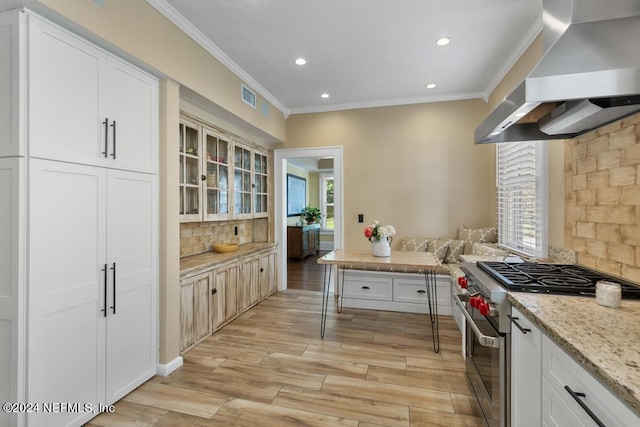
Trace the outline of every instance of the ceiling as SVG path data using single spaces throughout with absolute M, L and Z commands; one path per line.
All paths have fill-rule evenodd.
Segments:
M 255 90 L 285 114 L 463 99 L 486 98 L 542 29 L 542 0 L 214 0 L 147 0 Z M 448 46 L 440 47 L 434 42 L 443 35 L 452 38 Z M 307 59 L 305 66 L 296 65 L 294 61 L 300 57 Z M 427 83 L 436 83 L 435 89 L 425 89 Z M 319 97 L 323 92 L 331 96 L 326 99 Z

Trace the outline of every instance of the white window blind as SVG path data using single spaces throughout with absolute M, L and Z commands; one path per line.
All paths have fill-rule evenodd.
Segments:
M 322 213 L 322 218 L 321 223 L 322 229 L 329 230 L 333 230 L 335 225 L 334 210 L 334 175 L 320 174 L 320 186 L 321 204 L 320 208 Z
M 547 142 L 543 141 L 496 144 L 496 164 L 498 227 L 499 243 L 506 248 L 531 256 L 540 257 L 546 256 L 547 250 Z

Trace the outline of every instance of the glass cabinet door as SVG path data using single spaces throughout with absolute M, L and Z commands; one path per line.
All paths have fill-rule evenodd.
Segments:
M 254 172 L 253 179 L 254 201 L 254 217 L 264 217 L 268 216 L 268 171 L 267 156 L 264 154 L 256 151 L 254 154 Z
M 234 218 L 250 218 L 252 213 L 251 204 L 251 196 L 252 192 L 251 183 L 251 150 L 237 144 L 234 148 Z
M 200 178 L 200 159 L 199 155 L 200 139 L 200 131 L 197 125 L 181 120 L 180 125 L 180 151 L 179 155 L 180 169 L 179 185 L 180 193 L 180 215 L 182 221 L 198 221 L 201 217 Z
M 229 141 L 221 136 L 207 129 L 204 130 L 205 138 L 204 150 L 205 148 L 204 168 L 206 172 L 206 180 L 203 186 L 203 196 L 206 201 L 206 209 L 204 215 L 204 219 L 208 220 L 223 219 L 229 219 L 228 195 L 229 189 L 229 179 L 228 174 L 230 145 Z

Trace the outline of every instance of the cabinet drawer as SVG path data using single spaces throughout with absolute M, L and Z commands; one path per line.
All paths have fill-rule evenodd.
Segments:
M 343 295 L 344 298 L 354 298 L 387 301 L 392 301 L 392 279 L 381 277 L 345 277 Z
M 636 416 L 629 408 L 604 386 L 584 368 L 547 337 L 543 335 L 542 342 L 542 377 L 564 402 L 585 425 L 593 425 L 591 418 L 587 413 L 566 390 L 564 386 L 569 386 L 574 392 L 586 394 L 581 399 L 592 412 L 606 425 L 617 426 L 640 425 L 640 417 Z
M 416 279 L 410 278 L 397 278 L 393 279 L 393 300 L 397 302 L 409 303 L 428 304 L 425 282 L 425 278 L 421 277 Z M 438 278 L 436 278 L 437 300 L 438 307 L 451 305 L 450 284 L 445 280 L 443 281 Z

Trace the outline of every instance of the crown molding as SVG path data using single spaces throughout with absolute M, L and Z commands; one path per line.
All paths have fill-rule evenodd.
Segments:
M 328 112 L 357 109 L 373 108 L 380 107 L 396 106 L 414 104 L 454 101 L 485 98 L 487 93 L 481 92 L 467 92 L 469 93 L 454 94 L 450 95 L 403 98 L 376 100 L 353 103 L 337 104 L 316 106 L 296 108 L 290 108 L 290 114 L 302 114 Z
M 145 0 L 149 4 L 215 58 L 240 79 L 275 107 L 282 112 L 286 120 L 290 113 L 289 109 L 285 106 L 274 96 L 254 79 L 237 64 L 216 45 L 186 19 L 165 0 Z

